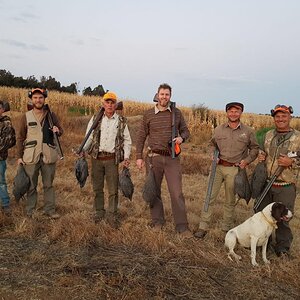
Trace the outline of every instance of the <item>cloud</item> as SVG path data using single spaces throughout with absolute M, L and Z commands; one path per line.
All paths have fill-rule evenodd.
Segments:
M 43 45 L 39 44 L 26 44 L 26 43 L 11 39 L 0 39 L 0 42 L 9 46 L 25 49 L 29 49 L 37 51 L 46 51 L 49 49 Z
M 12 17 L 12 20 L 20 22 L 27 23 L 29 21 L 36 20 L 40 18 L 39 16 L 32 13 L 22 12 L 24 13 L 22 13 L 18 16 Z

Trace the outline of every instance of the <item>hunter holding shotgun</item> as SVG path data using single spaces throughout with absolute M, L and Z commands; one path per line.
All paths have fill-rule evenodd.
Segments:
M 61 216 L 55 212 L 55 194 L 53 184 L 55 174 L 56 164 L 60 154 L 62 156 L 61 150 L 57 148 L 61 146 L 55 144 L 56 137 L 61 135 L 63 131 L 55 114 L 50 112 L 48 106 L 44 103 L 47 96 L 47 90 L 36 88 L 30 91 L 28 95 L 32 102 L 32 109 L 25 113 L 22 117 L 19 124 L 17 134 L 17 163 L 24 165 L 25 171 L 30 179 L 30 187 L 27 193 L 26 210 L 27 217 L 32 217 L 37 203 L 37 188 L 39 173 L 41 173 L 44 193 L 44 214 L 53 219 L 57 219 Z
M 119 226 L 118 211 L 118 201 L 119 163 L 123 162 L 124 166 L 128 167 L 131 148 L 131 139 L 127 124 L 127 119 L 117 114 L 116 109 L 118 104 L 116 94 L 112 92 L 106 92 L 103 97 L 103 103 L 104 113 L 96 125 L 93 120 L 98 116 L 93 116 L 89 122 L 87 128 L 86 133 L 90 132 L 90 128 L 95 125 L 94 129 L 86 141 L 83 151 L 91 155 L 92 178 L 92 182 L 94 194 L 95 217 L 94 219 L 96 223 L 102 221 L 106 216 L 108 223 L 115 227 Z M 104 179 L 106 180 L 108 191 L 108 212 L 107 216 L 104 206 Z
M 189 230 L 184 197 L 182 191 L 182 178 L 180 162 L 179 158 L 174 150 L 189 137 L 189 131 L 181 111 L 175 107 L 174 103 L 170 103 L 171 95 L 171 87 L 167 84 L 161 84 L 158 89 L 158 92 L 155 98 L 158 102 L 155 106 L 144 113 L 142 123 L 138 132 L 136 147 L 136 162 L 139 169 L 142 169 L 144 165 L 143 154 L 144 143 L 148 136 L 148 141 L 147 164 L 151 166 L 154 174 L 158 196 L 150 207 L 152 221 L 151 225 L 156 231 L 160 231 L 165 223 L 164 210 L 163 203 L 161 197 L 161 186 L 163 175 L 165 175 L 171 199 L 171 203 L 176 232 L 183 237 L 192 237 L 192 233 Z M 175 146 L 177 143 L 177 147 L 172 150 Z M 172 118 L 172 113 L 175 116 Z
M 260 162 L 265 161 L 269 178 L 273 176 L 277 169 L 281 169 L 280 174 L 277 174 L 276 178 L 266 195 L 258 206 L 256 211 L 261 211 L 269 204 L 273 202 L 281 202 L 289 209 L 294 212 L 296 193 L 296 184 L 299 183 L 300 158 L 298 157 L 291 158 L 289 154 L 292 152 L 297 152 L 300 148 L 300 132 L 290 127 L 293 110 L 291 106 L 281 105 L 276 105 L 274 109 L 271 110 L 271 115 L 274 120 L 275 128 L 267 132 L 264 138 L 263 149 L 265 151 L 258 155 L 258 159 Z M 288 222 L 283 221 L 276 224 L 278 227 L 275 232 L 276 237 L 274 251 L 279 256 L 288 255 L 293 238 L 292 232 Z M 271 243 L 269 246 L 272 247 Z
M 215 130 L 211 141 L 214 151 L 219 156 L 214 158 L 217 162 L 215 172 L 211 173 L 214 178 L 210 192 L 207 196 L 208 202 L 204 204 L 207 209 L 202 211 L 200 219 L 199 230 L 193 235 L 198 238 L 203 238 L 206 234 L 209 228 L 210 222 L 212 218 L 212 212 L 214 205 L 222 184 L 224 181 L 225 193 L 225 198 L 223 214 L 223 219 L 221 225 L 222 231 L 226 232 L 234 227 L 234 210 L 236 202 L 236 199 L 234 191 L 234 179 L 238 172 L 238 167 L 244 168 L 253 161 L 255 160 L 258 154 L 258 144 L 256 140 L 254 130 L 240 122 L 240 118 L 244 109 L 244 104 L 237 102 L 232 102 L 227 104 L 225 108 L 228 121 L 224 124 L 218 126 Z

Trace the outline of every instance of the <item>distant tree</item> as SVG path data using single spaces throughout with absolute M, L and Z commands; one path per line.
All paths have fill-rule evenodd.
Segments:
M 83 89 L 83 95 L 87 96 L 91 96 L 92 94 L 92 90 L 90 86 L 88 87 Z
M 27 84 L 26 88 L 27 87 L 28 88 L 32 88 L 37 87 L 41 84 L 38 81 L 35 77 L 35 76 L 32 75 L 26 78 Z
M 61 83 L 54 78 L 55 77 L 49 76 L 46 81 L 44 87 L 49 90 L 56 90 L 60 91 L 61 85 Z
M 71 84 L 70 85 L 65 87 L 66 86 L 62 86 L 60 90 L 60 91 L 68 93 L 77 94 L 78 92 L 77 88 L 77 84 L 76 82 Z
M 14 77 L 13 85 L 14 87 L 23 88 L 27 88 L 27 83 L 26 79 L 25 79 L 22 77 Z
M 13 86 L 14 84 L 14 74 L 13 76 L 10 72 L 3 69 L 1 69 L 0 72 L 0 85 L 3 86 Z
M 105 93 L 105 91 L 102 85 L 99 85 L 93 89 L 92 94 L 92 95 L 97 96 L 103 97 L 103 96 Z

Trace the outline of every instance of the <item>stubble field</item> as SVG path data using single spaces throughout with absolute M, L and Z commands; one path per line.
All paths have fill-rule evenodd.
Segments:
M 291 226 L 294 232 L 294 242 L 291 250 L 292 260 L 285 261 L 268 252 L 271 266 L 264 266 L 259 250 L 257 260 L 260 266 L 254 269 L 250 262 L 250 250 L 241 248 L 237 250 L 243 259 L 239 264 L 228 260 L 224 246 L 224 233 L 218 228 L 222 214 L 223 190 L 219 196 L 219 203 L 216 208 L 211 230 L 204 240 L 190 239 L 183 239 L 175 234 L 168 192 L 165 183 L 163 187 L 163 199 L 167 223 L 162 232 L 157 233 L 148 227 L 149 211 L 142 199 L 141 193 L 144 180 L 144 172 L 139 172 L 135 166 L 134 149 L 131 164 L 132 179 L 136 188 L 132 202 L 120 196 L 121 227 L 116 230 L 105 222 L 94 224 L 93 219 L 93 196 L 90 177 L 84 189 L 79 188 L 74 175 L 74 163 L 76 159 L 72 151 L 82 140 L 89 117 L 78 117 L 61 115 L 65 134 L 61 140 L 65 156 L 64 160 L 58 162 L 55 183 L 58 212 L 63 216 L 57 220 L 50 220 L 42 215 L 42 189 L 39 184 L 39 200 L 37 212 L 33 219 L 24 218 L 24 202 L 17 205 L 12 198 L 12 216 L 0 215 L 0 299 L 272 299 L 296 299 L 300 297 L 300 261 L 299 256 L 300 244 L 299 197 L 297 198 L 295 216 L 291 222 Z M 207 176 L 210 162 L 206 143 L 198 144 L 192 141 L 184 145 L 181 160 L 183 168 L 183 187 L 191 230 L 196 230 L 207 187 Z M 253 199 L 248 206 L 241 199 L 236 205 L 236 225 L 252 215 Z M 7 178 L 10 192 L 16 169 L 13 149 L 8 160 Z M 138 114 L 129 117 L 129 126 L 134 139 L 140 118 Z M 20 113 L 12 111 L 11 116 L 16 127 Z

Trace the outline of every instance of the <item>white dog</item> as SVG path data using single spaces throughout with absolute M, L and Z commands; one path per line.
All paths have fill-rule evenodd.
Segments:
M 237 241 L 244 247 L 251 247 L 251 262 L 253 266 L 258 266 L 256 259 L 256 246 L 262 246 L 262 256 L 263 260 L 266 264 L 270 263 L 266 256 L 267 243 L 269 238 L 272 233 L 273 229 L 277 228 L 276 223 L 282 221 L 289 221 L 292 216 L 292 212 L 288 210 L 286 206 L 281 203 L 273 202 L 264 208 L 262 211 L 255 214 L 243 223 L 232 229 L 228 231 L 225 237 L 225 246 L 229 249 L 228 256 L 232 261 L 231 255 L 237 261 L 242 258 L 234 252 Z

